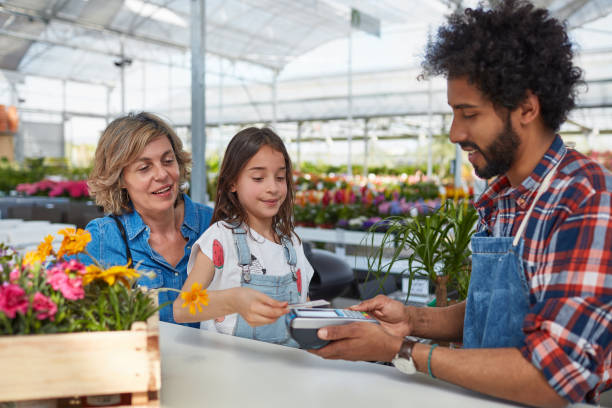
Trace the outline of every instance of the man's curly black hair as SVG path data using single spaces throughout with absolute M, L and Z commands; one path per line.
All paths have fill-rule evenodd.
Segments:
M 466 76 L 495 106 L 514 110 L 525 97 L 527 90 L 531 90 L 539 99 L 543 123 L 553 131 L 557 131 L 571 109 L 575 106 L 576 88 L 581 83 L 582 70 L 572 64 L 573 53 L 572 45 L 567 35 L 564 24 L 550 16 L 547 10 L 535 8 L 531 3 L 521 0 L 502 0 L 494 8 L 487 10 L 481 4 L 475 9 L 468 8 L 462 13 L 456 13 L 449 17 L 447 24 L 439 28 L 436 40 L 427 45 L 425 58 L 422 66 L 424 75 L 443 75 L 450 79 Z

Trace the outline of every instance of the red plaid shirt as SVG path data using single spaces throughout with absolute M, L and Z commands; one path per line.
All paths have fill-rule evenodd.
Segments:
M 573 402 L 583 401 L 598 402 L 600 392 L 612 387 L 612 174 L 580 153 L 566 147 L 557 135 L 551 146 L 531 175 L 518 186 L 513 188 L 506 176 L 499 177 L 480 198 L 476 204 L 480 217 L 478 231 L 487 231 L 494 236 L 514 236 L 534 198 L 541 182 L 558 161 L 562 160 L 550 187 L 540 198 L 524 233 L 523 265 L 530 288 L 530 309 L 524 320 L 523 329 L 526 336 L 521 350 L 524 356 L 543 373 L 552 387 L 563 397 Z

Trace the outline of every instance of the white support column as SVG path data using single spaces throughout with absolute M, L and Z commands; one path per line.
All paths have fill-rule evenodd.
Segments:
M 223 61 L 219 56 L 219 90 L 218 97 L 219 103 L 218 122 L 219 146 L 223 145 L 223 82 L 224 78 L 223 65 Z
M 279 74 L 277 70 L 275 70 L 273 74 L 272 93 L 272 129 L 276 132 L 278 132 L 277 127 L 277 90 L 278 74 Z
M 121 39 L 120 48 L 121 54 L 121 58 L 119 67 L 120 69 L 121 91 L 121 112 L 124 116 L 126 112 L 126 103 L 125 80 L 125 66 L 124 43 L 123 39 Z
M 365 117 L 364 122 L 364 154 L 363 173 L 363 177 L 367 179 L 368 173 L 368 166 L 369 144 L 369 140 L 368 129 L 369 119 Z
M 206 42 L 206 0 L 191 0 L 191 71 L 192 75 L 191 82 L 192 98 L 191 111 L 192 153 L 193 161 L 190 190 L 191 198 L 196 202 L 207 203 L 208 199 L 206 187 L 207 183 L 205 155 L 206 134 L 205 101 L 205 64 Z
M 110 86 L 106 86 L 106 110 L 105 121 L 107 126 L 110 123 L 111 119 L 111 107 L 110 109 L 111 103 L 111 99 L 112 87 Z
M 432 146 L 433 142 L 432 119 L 432 101 L 433 97 L 432 90 L 432 81 L 430 77 L 428 80 L 428 111 L 427 116 L 428 120 L 427 133 L 427 178 L 432 178 Z
M 353 119 L 352 92 L 352 26 L 349 18 L 348 54 L 348 59 L 347 64 L 348 68 L 347 76 L 348 84 L 347 100 L 348 104 L 347 121 L 347 149 L 348 153 L 347 162 L 347 173 L 349 177 L 352 177 L 352 123 Z
M 146 62 L 143 61 L 141 64 L 142 64 L 142 109 L 140 110 L 146 111 L 146 83 L 147 85 L 146 76 Z
M 66 134 L 65 136 L 66 116 L 66 80 L 62 80 L 62 98 L 61 127 L 61 149 L 60 156 L 66 158 Z M 72 145 L 70 151 L 69 163 L 71 166 L 72 162 Z
M 303 122 L 298 120 L 297 125 L 297 154 L 296 169 L 299 170 L 301 169 L 301 144 L 302 128 Z

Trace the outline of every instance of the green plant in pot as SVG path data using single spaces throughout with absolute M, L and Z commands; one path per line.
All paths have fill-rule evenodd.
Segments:
M 478 217 L 473 207 L 461 201 L 446 200 L 438 210 L 420 217 L 400 216 L 388 217 L 370 228 L 366 240 L 373 249 L 368 259 L 368 280 L 372 274 L 382 288 L 384 281 L 390 277 L 392 267 L 399 262 L 408 265 L 400 274 L 408 279 L 408 293 L 405 301 L 408 300 L 414 279 L 425 278 L 435 286 L 436 306 L 447 306 L 447 291 L 456 291 L 458 300 L 466 299 L 471 267 L 469 243 L 474 232 L 474 226 Z M 379 246 L 375 245 L 373 233 L 382 223 L 388 227 Z

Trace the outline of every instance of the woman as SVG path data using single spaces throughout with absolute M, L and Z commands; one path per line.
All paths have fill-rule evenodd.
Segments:
M 152 277 L 142 275 L 138 281 L 139 285 L 151 288 L 170 288 L 181 289 L 187 277 L 186 269 L 192 245 L 209 226 L 212 213 L 212 208 L 194 202 L 185 194 L 181 192 L 181 187 L 187 178 L 191 161 L 189 154 L 183 150 L 182 143 L 170 126 L 158 117 L 150 113 L 143 112 L 118 118 L 108 125 L 99 140 L 95 155 L 94 165 L 88 183 L 90 193 L 108 215 L 91 221 L 86 228 L 91 234 L 92 239 L 87 248 L 88 252 L 105 266 L 124 264 L 130 261 L 140 271 L 153 271 Z M 179 293 L 172 291 L 160 291 L 158 303 L 173 302 Z M 160 320 L 175 323 L 171 304 L 160 310 Z M 199 327 L 199 323 L 190 323 L 191 327 Z

